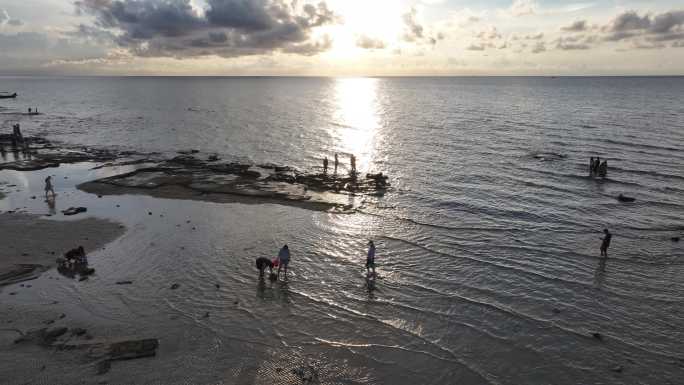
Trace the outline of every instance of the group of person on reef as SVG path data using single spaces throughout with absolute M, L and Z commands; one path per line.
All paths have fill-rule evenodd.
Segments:
M 259 277 L 263 279 L 266 268 L 269 268 L 269 279 L 275 281 L 279 279 L 281 270 L 284 270 L 285 281 L 287 277 L 288 266 L 290 262 L 290 253 L 288 245 L 286 244 L 279 250 L 277 258 L 271 259 L 264 257 L 257 257 L 255 263 L 256 267 L 259 272 Z M 376 246 L 371 239 L 368 243 L 369 248 L 368 248 L 365 266 L 367 273 L 367 278 L 372 279 L 376 278 L 375 263 Z M 277 273 L 272 272 L 274 267 L 278 268 Z
M 607 170 L 608 166 L 607 163 L 607 159 L 601 162 L 600 157 L 597 156 L 595 160 L 592 156 L 590 159 L 589 170 L 591 176 L 595 176 L 606 177 L 607 175 Z
M 350 154 L 350 174 L 353 176 L 357 175 L 356 174 L 356 158 L 354 154 Z M 337 172 L 339 164 L 339 158 L 337 153 L 335 153 L 334 156 L 334 174 L 337 174 Z M 324 174 L 327 174 L 328 170 L 329 161 L 327 155 L 323 160 L 323 168 Z

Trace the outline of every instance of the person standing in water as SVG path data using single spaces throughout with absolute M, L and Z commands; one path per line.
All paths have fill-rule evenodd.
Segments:
M 323 164 L 324 174 L 327 174 L 328 166 L 328 160 L 327 156 L 326 156 L 323 161 Z
M 594 158 L 592 157 L 590 157 L 590 163 L 589 168 L 590 174 L 593 174 L 594 166 Z
M 336 152 L 334 155 L 334 173 L 337 174 L 338 164 L 339 164 L 338 155 Z
M 281 269 L 284 268 L 285 274 L 285 279 L 287 279 L 288 263 L 289 265 L 290 258 L 290 254 L 289 249 L 287 244 L 285 244 L 280 250 L 278 254 L 278 270 L 277 275 L 279 279 L 279 277 Z
M 607 258 L 607 251 L 610 245 L 611 241 L 612 235 L 606 227 L 603 231 L 605 235 L 603 239 L 602 238 L 602 243 L 600 248 L 601 256 Z
M 51 176 L 48 176 L 45 180 L 45 192 L 46 200 L 48 197 L 48 193 L 49 191 L 52 195 L 53 198 L 56 194 L 55 194 L 51 180 Z
M 367 275 L 371 277 L 371 269 L 372 271 L 372 275 L 374 278 L 376 274 L 375 271 L 375 256 L 376 248 L 373 241 L 371 239 L 368 243 L 369 248 L 368 250 L 366 263 Z
M 355 176 L 356 174 L 356 158 L 352 153 L 350 156 L 351 171 L 350 172 L 352 176 Z

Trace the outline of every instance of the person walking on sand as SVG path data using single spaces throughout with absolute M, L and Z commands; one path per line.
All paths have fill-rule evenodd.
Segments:
M 376 274 L 375 269 L 375 256 L 376 248 L 373 241 L 371 239 L 368 243 L 369 248 L 368 250 L 366 263 L 367 275 L 371 277 L 371 269 L 372 271 L 372 275 L 374 278 Z
M 607 251 L 610 245 L 611 241 L 612 235 L 606 227 L 603 231 L 605 235 L 603 239 L 602 238 L 602 243 L 600 248 L 601 256 L 607 258 Z
M 46 200 L 48 197 L 48 193 L 49 191 L 52 195 L 53 198 L 56 195 L 51 181 L 51 176 L 48 176 L 45 180 L 45 192 Z
M 323 160 L 323 164 L 324 174 L 327 174 L 328 166 L 328 159 L 326 155 Z
M 288 267 L 290 259 L 290 254 L 289 249 L 287 244 L 285 244 L 280 250 L 278 254 L 278 268 L 277 277 L 279 278 L 280 273 L 281 269 L 285 268 L 284 269 L 285 275 L 285 279 L 287 279 L 287 275 Z
M 339 164 L 338 155 L 336 152 L 334 155 L 334 174 L 337 174 L 338 164 Z

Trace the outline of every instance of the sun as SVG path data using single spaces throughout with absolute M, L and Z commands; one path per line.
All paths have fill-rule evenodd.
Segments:
M 361 36 L 383 41 L 387 47 L 391 46 L 399 40 L 402 32 L 402 14 L 405 12 L 397 0 L 373 0 L 369 1 L 355 0 L 329 0 L 328 4 L 342 19 L 339 25 L 326 27 L 322 32 L 329 35 L 333 41 L 333 46 L 329 53 L 332 57 L 349 58 L 363 54 L 365 50 L 357 46 L 357 42 Z

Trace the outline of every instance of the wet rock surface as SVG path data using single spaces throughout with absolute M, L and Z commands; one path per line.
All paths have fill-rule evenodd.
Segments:
M 348 210 L 353 207 L 344 200 L 350 196 L 382 196 L 389 187 L 388 178 L 383 173 L 362 175 L 343 175 L 312 173 L 306 173 L 290 167 L 267 164 L 255 165 L 220 161 L 212 157 L 206 160 L 190 154 L 182 154 L 171 159 L 160 162 L 152 167 L 144 167 L 131 172 L 113 176 L 82 184 L 77 187 L 84 191 L 103 195 L 139 193 L 162 197 L 182 199 L 192 199 L 222 202 L 240 198 L 253 199 L 253 203 L 274 202 L 298 206 L 318 210 Z

